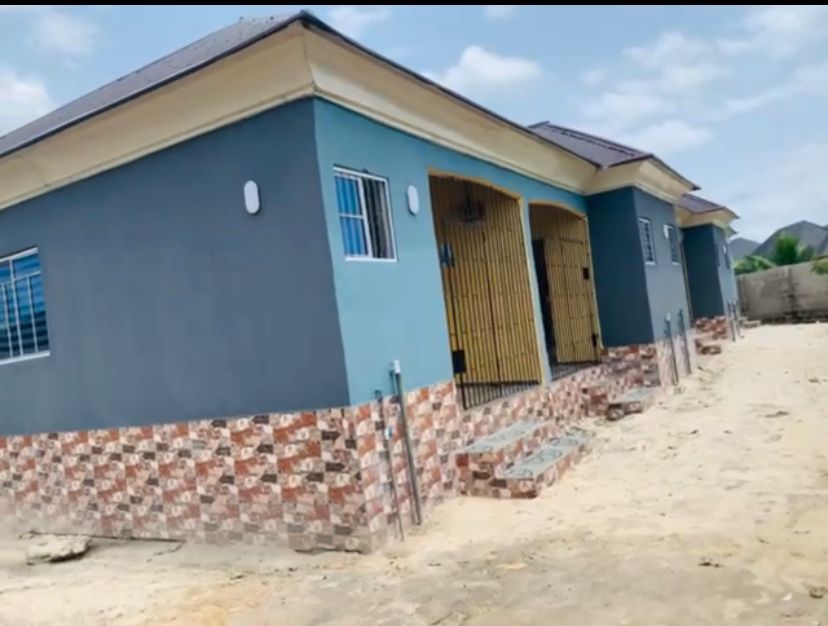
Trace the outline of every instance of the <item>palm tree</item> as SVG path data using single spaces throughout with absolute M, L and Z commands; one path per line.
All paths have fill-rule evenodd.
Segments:
M 814 255 L 814 250 L 809 246 L 801 246 L 798 237 L 783 232 L 775 241 L 774 248 L 769 258 L 776 266 L 789 265 L 810 261 Z
M 734 268 L 734 273 L 738 275 L 747 274 L 769 269 L 776 266 L 775 264 L 769 260 L 763 257 L 754 255 L 749 255 L 735 263 Z

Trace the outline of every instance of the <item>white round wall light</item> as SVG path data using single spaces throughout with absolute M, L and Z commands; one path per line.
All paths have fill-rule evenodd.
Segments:
M 249 215 L 253 215 L 257 214 L 261 208 L 259 189 L 257 183 L 251 180 L 245 183 L 244 188 L 245 209 Z
M 413 215 L 418 215 L 420 208 L 418 190 L 414 185 L 409 185 L 407 189 L 407 198 L 408 208 L 409 212 Z

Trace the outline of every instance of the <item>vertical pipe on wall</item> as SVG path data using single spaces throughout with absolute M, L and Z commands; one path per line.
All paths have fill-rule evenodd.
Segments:
M 395 360 L 392 364 L 391 372 L 395 386 L 395 390 L 398 395 L 400 404 L 400 415 L 406 453 L 408 467 L 408 471 L 412 496 L 414 502 L 415 522 L 418 526 L 422 524 L 422 514 L 419 490 L 417 479 L 415 458 L 413 452 L 406 409 L 405 392 L 402 379 L 401 367 L 399 360 Z
M 394 502 L 395 511 L 397 516 L 398 528 L 401 541 L 405 541 L 404 529 L 400 510 L 398 493 L 394 471 L 393 432 L 392 428 L 386 423 L 384 411 L 383 395 L 381 390 L 376 390 L 375 395 L 378 405 L 381 419 L 384 426 L 384 442 L 388 451 L 389 463 L 389 471 L 392 495 Z

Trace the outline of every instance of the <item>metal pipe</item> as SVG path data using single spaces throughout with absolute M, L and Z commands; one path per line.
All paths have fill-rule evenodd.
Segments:
M 413 452 L 407 417 L 405 396 L 405 392 L 402 377 L 401 368 L 399 360 L 393 360 L 391 371 L 400 405 L 400 416 L 407 461 L 409 479 L 414 503 L 415 521 L 415 525 L 421 525 L 423 520 L 419 490 L 417 479 L 415 458 Z
M 384 424 L 384 439 L 387 450 L 388 448 L 389 467 L 389 471 L 391 483 L 391 488 L 400 536 L 400 540 L 404 542 L 405 538 L 403 524 L 401 517 L 398 494 L 394 471 L 393 436 L 393 428 L 385 422 L 386 418 L 383 407 L 383 398 L 381 390 L 376 390 L 375 395 L 378 405 L 380 416 Z
M 671 317 L 668 313 L 665 318 L 665 334 L 669 344 L 671 354 L 672 370 L 672 381 L 674 385 L 678 384 L 680 380 L 678 369 L 677 357 L 676 356 L 671 324 Z

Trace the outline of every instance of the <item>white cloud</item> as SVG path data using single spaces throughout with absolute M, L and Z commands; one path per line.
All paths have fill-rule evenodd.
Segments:
M 90 21 L 63 11 L 58 7 L 47 5 L 0 5 L 0 12 L 16 13 L 22 16 L 28 23 L 34 43 L 41 49 L 71 57 L 77 57 L 87 55 L 92 52 L 100 36 L 100 29 L 96 24 Z
M 607 74 L 605 70 L 598 68 L 594 68 L 583 73 L 580 78 L 581 82 L 586 85 L 592 87 L 599 86 L 607 80 Z
M 715 115 L 713 119 L 725 119 L 734 115 L 750 112 L 778 102 L 786 100 L 797 95 L 824 96 L 828 95 L 828 61 L 821 64 L 803 66 L 795 70 L 791 78 L 787 81 L 760 91 L 752 95 L 739 97 L 731 97 L 726 99 L 723 111 Z
M 824 34 L 828 26 L 828 7 L 821 5 L 770 5 L 751 8 L 744 21 L 745 37 L 719 41 L 718 49 L 727 54 L 737 54 L 749 52 L 759 52 L 774 57 L 782 57 L 791 55 L 812 44 L 824 40 Z
M 828 95 L 828 60 L 820 64 L 808 65 L 800 67 L 794 74 L 794 79 L 798 84 L 802 86 L 803 90 L 814 95 Z
M 388 20 L 392 14 L 388 8 L 380 6 L 351 6 L 343 5 L 332 9 L 328 15 L 333 27 L 351 37 L 357 38 L 365 33 L 371 26 Z
M 22 76 L 11 68 L 0 66 L 0 134 L 7 132 L 48 112 L 54 106 L 44 83 L 38 78 Z
M 705 94 L 704 87 L 720 79 L 727 74 L 727 69 L 718 62 L 715 49 L 708 41 L 677 31 L 664 32 L 650 44 L 624 49 L 621 62 L 613 71 L 615 79 L 608 84 L 606 69 L 595 73 L 589 72 L 581 77 L 581 82 L 588 85 L 605 84 L 603 92 L 591 97 L 582 106 L 581 112 L 586 124 L 611 135 L 626 132 L 635 127 L 679 114 L 692 115 L 692 110 Z M 683 141 L 698 141 L 702 134 L 681 133 Z
M 770 88 L 757 93 L 751 96 L 732 98 L 728 98 L 725 102 L 725 114 L 738 114 L 750 112 L 763 107 L 769 104 L 788 98 L 792 93 L 790 86 L 786 86 Z
M 513 17 L 518 9 L 519 5 L 483 5 L 486 18 L 492 20 L 498 20 L 507 19 Z
M 683 94 L 694 90 L 706 84 L 717 80 L 727 73 L 724 68 L 716 64 L 703 62 L 694 64 L 666 66 L 657 81 L 658 87 L 665 92 L 672 94 Z
M 430 77 L 451 89 L 461 92 L 483 91 L 526 83 L 540 77 L 542 73 L 541 66 L 532 60 L 514 56 L 502 56 L 476 45 L 471 45 L 464 49 L 457 63 L 441 73 L 427 73 Z
M 810 143 L 781 154 L 776 154 L 755 170 L 753 175 L 745 178 L 723 191 L 719 197 L 743 217 L 736 226 L 744 236 L 762 240 L 771 234 L 776 228 L 795 221 L 808 220 L 821 224 L 826 223 L 826 208 L 828 204 L 828 182 L 824 175 L 825 164 L 828 160 L 828 143 Z
M 681 64 L 695 61 L 710 51 L 710 45 L 703 40 L 690 37 L 681 32 L 672 31 L 661 34 L 657 40 L 650 46 L 633 47 L 623 51 L 627 57 L 640 66 L 651 68 L 658 68 L 677 64 Z
M 820 39 L 828 29 L 828 6 L 756 6 L 747 11 L 741 25 L 741 32 L 729 40 L 699 37 L 676 30 L 664 32 L 649 43 L 625 49 L 612 70 L 613 80 L 608 82 L 605 74 L 589 72 L 581 77 L 581 82 L 588 86 L 603 85 L 603 91 L 583 104 L 581 112 L 585 123 L 596 125 L 608 132 L 625 132 L 644 124 L 652 124 L 677 115 L 689 120 L 719 122 L 735 115 L 747 113 L 800 94 L 828 93 L 828 63 L 790 71 L 787 78 L 743 96 L 728 93 L 726 85 L 713 91 L 710 86 L 728 76 L 755 76 L 755 63 L 752 59 L 738 60 L 737 54 L 784 56 L 791 54 Z M 700 140 L 705 134 L 681 132 L 676 135 L 684 143 Z
M 677 119 L 672 119 L 646 127 L 633 133 L 626 134 L 622 139 L 623 142 L 636 147 L 662 156 L 676 153 L 703 145 L 711 141 L 713 137 L 712 133 L 705 128 L 692 126 L 683 120 Z
M 96 24 L 71 15 L 54 11 L 46 11 L 35 19 L 33 26 L 33 32 L 36 43 L 42 48 L 71 56 L 83 56 L 92 52 L 100 34 L 100 30 Z
M 674 107 L 669 101 L 657 95 L 625 90 L 630 88 L 634 85 L 626 84 L 620 90 L 607 92 L 586 103 L 583 109 L 583 115 L 590 120 L 592 128 L 600 128 L 603 132 L 611 134 L 619 132 L 643 120 L 656 116 L 670 113 Z

